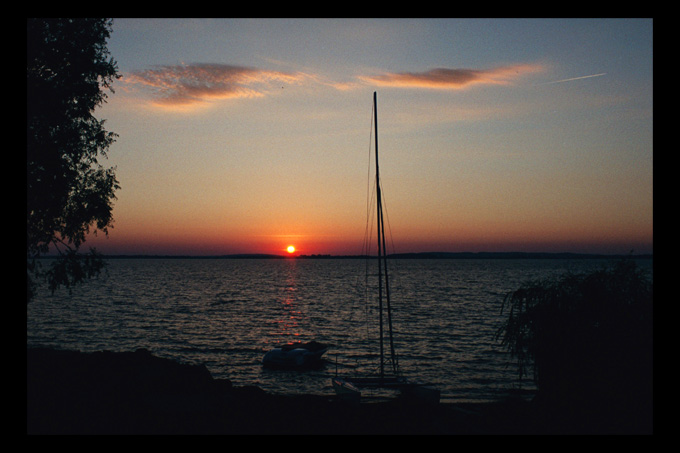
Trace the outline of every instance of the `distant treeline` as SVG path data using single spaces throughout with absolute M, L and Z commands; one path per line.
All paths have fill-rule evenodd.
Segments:
M 626 255 L 620 254 L 613 255 L 601 254 L 565 253 L 535 252 L 427 252 L 423 253 L 416 253 L 396 254 L 390 255 L 391 258 L 408 259 L 620 259 L 625 258 L 648 259 L 654 258 L 652 254 L 643 254 L 639 255 L 627 254 Z
M 573 253 L 527 252 L 424 252 L 420 253 L 404 253 L 387 255 L 392 259 L 622 259 L 626 258 L 643 259 L 652 259 L 654 254 L 595 254 Z M 359 255 L 339 255 L 321 254 L 290 256 L 270 254 L 233 254 L 229 255 L 203 255 L 199 256 L 193 255 L 102 255 L 106 259 L 354 259 L 375 258 L 375 256 Z

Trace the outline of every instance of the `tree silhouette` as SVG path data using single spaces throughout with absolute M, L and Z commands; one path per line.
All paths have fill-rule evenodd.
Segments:
M 507 319 L 498 332 L 497 336 L 518 361 L 520 378 L 525 375 L 529 365 L 533 365 L 533 377 L 538 389 L 539 400 L 564 414 L 568 412 L 584 420 L 609 423 L 608 428 L 620 431 L 627 429 L 650 431 L 652 420 L 653 348 L 653 284 L 633 260 L 628 259 L 598 271 L 580 274 L 568 273 L 560 278 L 528 283 L 506 296 L 503 309 L 507 311 Z
M 32 298 L 37 278 L 46 277 L 52 290 L 62 285 L 68 287 L 98 273 L 104 263 L 94 249 L 86 256 L 78 251 L 91 229 L 107 233 L 113 222 L 112 213 L 114 193 L 119 187 L 114 168 L 105 168 L 97 162 L 100 156 L 106 157 L 106 153 L 117 135 L 104 129 L 104 120 L 98 120 L 92 114 L 95 108 L 105 102 L 107 97 L 103 89 L 111 89 L 112 80 L 119 78 L 116 62 L 109 55 L 106 42 L 111 32 L 112 21 L 105 19 L 42 19 L 28 18 L 27 24 L 27 303 Z M 51 249 L 58 251 L 59 257 L 45 273 L 35 259 Z

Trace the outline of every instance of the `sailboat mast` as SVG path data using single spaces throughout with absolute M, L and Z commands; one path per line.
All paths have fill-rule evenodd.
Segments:
M 377 221 L 378 256 L 379 320 L 380 352 L 380 376 L 384 377 L 384 345 L 383 322 L 383 266 L 384 268 L 385 291 L 388 319 L 388 327 L 390 347 L 390 354 L 393 374 L 397 371 L 396 357 L 393 340 L 390 299 L 385 240 L 384 219 L 383 215 L 382 200 L 379 172 L 378 149 L 378 126 L 377 103 L 377 92 L 374 92 L 374 112 L 375 134 L 376 162 L 376 181 L 377 203 Z
M 384 354 L 383 331 L 382 295 L 382 256 L 383 254 L 381 236 L 382 213 L 381 204 L 382 206 L 379 172 L 378 149 L 378 135 L 377 92 L 374 92 L 374 104 L 373 108 L 374 112 L 375 140 L 376 183 L 377 201 L 377 225 L 378 259 L 378 286 L 379 308 L 379 332 L 380 354 L 380 377 L 384 377 Z

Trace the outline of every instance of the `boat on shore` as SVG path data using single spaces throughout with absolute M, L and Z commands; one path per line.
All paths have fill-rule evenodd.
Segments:
M 341 377 L 336 375 L 332 379 L 332 385 L 336 395 L 341 401 L 356 402 L 360 402 L 362 397 L 362 391 L 369 390 L 391 390 L 397 392 L 402 399 L 410 402 L 430 404 L 437 404 L 440 400 L 440 390 L 431 385 L 421 383 L 412 381 L 401 375 L 376 376 L 363 376 Z
M 315 341 L 308 342 L 295 342 L 277 346 L 266 353 L 262 361 L 264 367 L 271 368 L 303 369 L 315 368 L 323 364 L 322 359 L 323 354 L 327 351 L 329 345 Z

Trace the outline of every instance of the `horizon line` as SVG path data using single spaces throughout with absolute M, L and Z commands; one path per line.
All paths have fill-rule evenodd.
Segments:
M 406 258 L 473 258 L 477 257 L 498 258 L 549 258 L 553 257 L 560 258 L 619 258 L 623 257 L 638 258 L 653 258 L 653 252 L 645 253 L 604 253 L 582 252 L 524 252 L 520 251 L 498 252 L 467 252 L 409 252 L 388 254 L 387 257 Z M 136 254 L 106 254 L 102 253 L 98 255 L 105 259 L 136 258 L 199 259 L 312 259 L 347 258 L 377 258 L 376 254 L 298 254 L 293 255 L 258 253 L 208 254 L 195 255 L 187 254 L 160 254 L 156 253 Z M 49 254 L 37 258 L 57 258 L 59 254 Z

